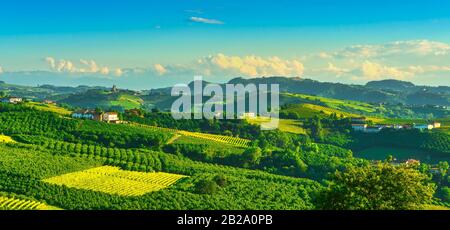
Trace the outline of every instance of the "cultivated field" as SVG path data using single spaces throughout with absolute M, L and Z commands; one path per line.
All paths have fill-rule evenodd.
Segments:
M 25 105 L 32 107 L 39 110 L 44 111 L 52 112 L 63 115 L 69 115 L 73 112 L 69 110 L 58 106 L 56 105 L 46 104 L 34 102 L 27 102 Z
M 300 121 L 288 119 L 279 119 L 279 125 L 278 129 L 281 131 L 286 132 L 297 134 L 306 134 L 306 130 L 302 127 L 303 123 Z M 247 119 L 247 121 L 251 124 L 260 125 L 263 123 L 270 122 L 269 118 L 263 117 L 260 117 L 252 119 Z
M 178 131 L 179 134 L 186 136 L 194 137 L 213 141 L 228 144 L 230 144 L 234 146 L 241 147 L 248 147 L 250 141 L 245 139 L 234 137 L 219 135 L 192 132 L 182 131 Z
M 84 189 L 118 195 L 127 196 L 140 196 L 150 192 L 157 191 L 168 187 L 186 176 L 159 172 L 157 173 L 148 173 L 128 171 L 124 171 L 117 167 L 103 166 L 87 170 L 62 175 L 46 179 L 44 181 L 51 184 L 62 185 L 73 188 Z
M 250 140 L 245 139 L 241 138 L 220 135 L 201 133 L 185 131 L 159 127 L 133 123 L 131 125 L 145 128 L 173 133 L 183 136 L 195 138 L 197 138 L 201 141 L 202 140 L 206 140 L 221 143 L 227 144 L 238 147 L 248 147 Z M 168 144 L 169 144 L 175 141 L 175 140 L 179 138 L 175 136 L 174 138 L 169 140 Z
M 58 208 L 41 203 L 36 201 L 20 199 L 1 196 L 0 197 L 0 210 L 59 210 Z

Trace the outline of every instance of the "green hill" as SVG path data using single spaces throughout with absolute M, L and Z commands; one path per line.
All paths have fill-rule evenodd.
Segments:
M 127 109 L 140 108 L 144 102 L 139 96 L 136 96 L 129 92 L 123 91 L 116 93 L 104 90 L 91 90 L 84 93 L 76 94 L 71 95 L 57 102 L 67 104 L 71 106 L 85 108 L 98 108 L 109 109 L 111 108 L 122 111 Z

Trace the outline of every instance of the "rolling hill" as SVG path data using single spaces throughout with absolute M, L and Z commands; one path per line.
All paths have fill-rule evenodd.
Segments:
M 140 108 L 144 102 L 141 98 L 131 93 L 126 91 L 114 92 L 103 90 L 90 90 L 84 93 L 74 94 L 69 96 L 57 102 L 67 104 L 71 106 L 85 108 L 92 108 L 113 109 L 121 111 L 129 109 Z

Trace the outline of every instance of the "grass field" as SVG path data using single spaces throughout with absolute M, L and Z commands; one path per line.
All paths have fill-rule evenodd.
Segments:
M 347 100 L 342 100 L 315 96 L 300 94 L 290 94 L 289 92 L 288 96 L 297 97 L 306 100 L 319 102 L 324 104 L 328 107 L 333 109 L 337 109 L 339 110 L 343 109 L 357 113 L 371 113 L 376 112 L 377 108 L 377 107 L 367 103 L 355 101 Z
M 394 148 L 378 147 L 369 148 L 355 153 L 355 157 L 363 158 L 371 160 L 384 160 L 390 155 L 394 156 L 398 161 L 404 161 L 410 159 L 414 159 L 419 160 L 422 162 L 434 164 L 440 161 L 450 161 L 450 156 L 444 154 L 430 153 L 416 149 Z
M 43 180 L 48 183 L 74 188 L 83 189 L 125 196 L 140 196 L 150 192 L 158 191 L 168 187 L 186 176 L 159 172 L 157 173 L 147 173 L 128 171 L 124 171 L 117 167 L 105 166 L 100 167 L 78 172 L 70 173 L 46 179 Z
M 39 202 L 30 200 L 20 199 L 10 197 L 0 196 L 0 210 L 59 210 L 61 209 Z
M 35 102 L 28 102 L 24 104 L 28 106 L 43 111 L 47 111 L 57 113 L 63 115 L 69 115 L 73 112 L 69 110 L 58 106 L 56 105 L 46 104 Z
M 11 143 L 15 142 L 11 137 L 3 135 L 0 134 L 0 143 Z
M 136 96 L 125 94 L 121 94 L 123 95 L 118 96 L 117 100 L 111 101 L 110 102 L 111 106 L 119 106 L 123 108 L 124 109 L 130 109 L 141 108 L 142 105 L 144 101 L 140 98 Z
M 279 125 L 278 129 L 281 131 L 286 132 L 297 134 L 306 134 L 306 130 L 301 126 L 304 124 L 300 121 L 288 119 L 279 119 Z M 259 117 L 258 118 L 252 119 L 247 119 L 247 121 L 251 124 L 260 125 L 263 123 L 269 122 L 269 118 Z
M 361 117 L 362 115 L 354 113 L 345 112 L 341 110 L 323 106 L 306 103 L 304 104 L 297 104 L 289 105 L 287 109 L 282 110 L 289 113 L 290 112 L 298 114 L 300 119 L 305 119 L 314 118 L 315 116 L 322 117 L 328 117 L 332 114 L 335 113 L 339 118 L 340 116 L 347 117 Z M 366 116 L 368 120 L 370 120 L 374 122 L 375 123 L 381 123 L 385 122 L 385 119 L 376 117 Z

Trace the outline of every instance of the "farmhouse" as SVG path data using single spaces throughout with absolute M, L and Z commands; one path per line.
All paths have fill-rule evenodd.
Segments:
M 18 97 L 5 97 L 7 98 L 3 98 L 2 97 L 1 102 L 6 103 L 17 104 L 22 102 L 23 100 L 22 98 Z
M 416 166 L 420 165 L 420 161 L 418 160 L 413 159 L 409 159 L 404 163 L 407 165 Z
M 110 123 L 119 123 L 120 121 L 119 117 L 117 112 L 108 112 L 104 113 L 102 117 L 103 117 L 103 121 Z
M 359 131 L 361 132 L 365 131 L 366 127 L 367 129 L 367 124 L 353 124 L 351 125 L 353 130 L 355 131 Z
M 434 128 L 435 127 L 431 124 L 414 124 L 414 128 L 416 129 L 423 130 L 430 130 Z
M 56 102 L 49 100 L 44 100 L 43 103 L 49 105 L 56 105 Z
M 433 121 L 435 122 L 432 122 L 433 127 L 436 128 L 440 128 L 441 127 L 441 123 L 439 122 Z
M 88 119 L 93 120 L 102 121 L 102 117 L 101 114 L 93 110 L 89 110 L 85 109 L 86 110 L 80 110 L 73 113 L 72 112 L 72 116 L 73 118 L 84 119 Z
M 369 133 L 376 133 L 380 132 L 383 128 L 383 126 L 368 126 L 364 131 L 364 132 Z

